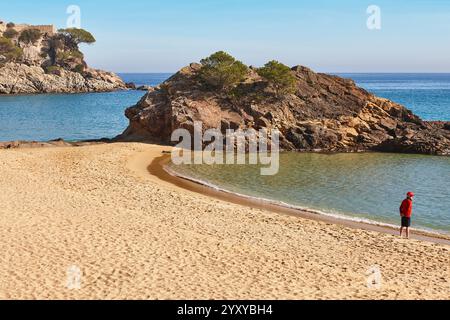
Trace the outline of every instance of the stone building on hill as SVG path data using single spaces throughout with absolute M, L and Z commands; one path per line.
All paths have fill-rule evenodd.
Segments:
M 56 27 L 53 25 L 37 25 L 21 24 L 17 24 L 15 25 L 14 25 L 13 29 L 20 33 L 21 32 L 25 30 L 31 29 L 35 29 L 39 30 L 42 34 L 50 36 L 54 35 L 57 31 Z M 7 30 L 7 23 L 3 21 L 0 18 L 0 33 L 2 33 Z

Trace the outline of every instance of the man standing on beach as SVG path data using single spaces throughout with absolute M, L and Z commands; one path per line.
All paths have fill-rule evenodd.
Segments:
M 409 229 L 411 225 L 411 220 L 413 204 L 414 193 L 412 192 L 408 192 L 407 194 L 407 198 L 403 201 L 400 207 L 401 222 L 400 237 L 404 236 L 403 235 L 403 229 L 406 228 L 406 236 L 408 240 L 410 236 L 410 234 Z

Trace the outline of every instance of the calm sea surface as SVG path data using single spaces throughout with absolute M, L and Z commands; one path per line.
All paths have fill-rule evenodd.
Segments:
M 386 98 L 401 104 L 407 107 L 425 120 L 441 120 L 450 121 L 450 74 L 339 74 L 340 76 L 353 79 L 360 86 L 373 93 L 378 96 Z
M 378 222 L 389 224 L 399 224 L 399 206 L 408 191 L 414 191 L 416 195 L 414 213 L 414 227 L 450 233 L 450 157 L 372 153 L 354 154 L 336 154 L 332 155 L 295 153 L 281 153 L 280 158 L 280 172 L 274 176 L 260 176 L 260 166 L 250 165 L 185 165 L 179 166 L 171 165 L 171 169 L 182 176 L 188 176 L 211 186 L 235 193 L 257 198 L 261 198 L 300 208 L 310 209 L 327 214 L 349 217 L 355 220 Z
M 364 219 L 387 223 L 398 223 L 398 207 L 406 192 L 411 190 L 417 193 L 414 221 L 415 227 L 450 232 L 450 158 L 444 157 L 386 154 L 348 154 L 330 155 L 286 153 L 281 155 L 280 173 L 273 177 L 261 177 L 257 166 L 186 166 L 173 168 L 181 173 L 233 192 L 269 199 L 298 207 L 314 209 L 325 213 L 342 215 L 356 219 Z M 21 140 L 33 140 L 44 141 L 59 138 L 78 140 L 117 136 L 126 128 L 128 121 L 124 115 L 124 110 L 138 101 L 144 95 L 143 91 L 122 91 L 109 93 L 0 96 L 0 141 Z M 351 78 L 367 90 L 404 105 L 426 120 L 450 120 L 450 74 L 339 74 L 344 77 Z M 120 74 L 126 82 L 134 82 L 138 85 L 156 85 L 168 78 L 171 74 Z
M 107 93 L 70 94 L 23 95 L 15 96 L 0 96 L 0 141 L 27 140 L 47 141 L 53 139 L 62 138 L 69 141 L 102 138 L 112 138 L 123 132 L 129 123 L 124 114 L 126 108 L 135 104 L 144 95 L 144 91 L 119 91 Z M 146 84 L 154 86 L 166 80 L 171 74 L 120 74 L 125 82 L 134 82 L 138 85 Z

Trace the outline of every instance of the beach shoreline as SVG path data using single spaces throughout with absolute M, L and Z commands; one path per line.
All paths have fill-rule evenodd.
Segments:
M 29 148 L 0 150 L 0 250 L 4 253 L 0 258 L 0 299 L 139 299 L 242 299 L 449 299 L 450 246 L 424 241 L 401 239 L 397 236 L 284 214 L 277 214 L 267 209 L 244 206 L 187 190 L 148 172 L 149 166 L 169 151 L 170 147 L 138 143 L 112 143 L 81 146 L 63 146 L 56 148 Z M 81 272 L 80 289 L 67 288 L 68 271 L 75 269 Z M 383 281 L 379 289 L 368 286 L 369 270 L 380 269 Z
M 373 231 L 398 236 L 399 232 L 399 227 L 387 225 L 380 222 L 373 221 L 373 222 L 356 221 L 350 218 L 327 215 L 313 210 L 300 209 L 287 206 L 264 199 L 256 198 L 234 193 L 227 190 L 210 186 L 190 177 L 181 175 L 167 167 L 170 160 L 170 155 L 166 154 L 153 160 L 148 167 L 149 173 L 156 176 L 160 179 L 190 191 L 243 206 L 271 211 L 275 213 L 282 214 L 329 223 L 340 225 L 347 227 L 369 231 Z M 442 233 L 412 228 L 410 238 L 429 242 L 450 245 L 450 236 Z

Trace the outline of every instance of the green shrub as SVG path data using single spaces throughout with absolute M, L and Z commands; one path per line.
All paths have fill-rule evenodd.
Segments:
M 61 71 L 61 68 L 58 66 L 49 66 L 45 68 L 46 73 L 49 74 L 53 74 L 60 75 Z
M 30 44 L 34 44 L 40 39 L 42 35 L 40 31 L 41 30 L 33 29 L 28 29 L 23 31 L 22 31 L 19 37 L 19 42 Z
M 73 50 L 74 51 L 70 51 L 70 56 L 74 58 L 81 59 L 85 58 L 84 57 L 83 53 L 81 51 Z
M 85 66 L 82 64 L 80 64 L 76 66 L 73 70 L 75 72 L 79 73 L 83 73 L 85 69 Z
M 3 55 L 6 59 L 7 60 L 3 62 L 16 61 L 21 58 L 23 53 L 21 48 L 17 47 L 10 39 L 2 37 L 0 37 L 0 55 Z
M 14 28 L 15 26 L 16 25 L 12 22 L 8 22 L 10 23 L 7 23 L 6 27 L 9 28 Z
M 70 60 L 81 59 L 85 58 L 84 57 L 83 53 L 77 50 L 71 50 L 67 51 L 61 51 L 57 53 L 57 59 L 62 62 L 66 62 Z
M 266 101 L 272 96 L 268 93 L 264 91 L 266 87 L 263 83 L 241 83 L 228 92 L 228 97 L 234 101 L 238 104 L 243 101 L 251 101 L 255 103 L 261 103 Z
M 42 55 L 45 59 L 47 57 L 49 58 L 52 65 L 56 64 L 58 51 L 64 49 L 64 40 L 62 35 L 57 34 L 49 38 L 44 42 L 44 46 L 42 48 Z
M 10 28 L 6 30 L 3 34 L 4 37 L 10 39 L 11 39 L 15 38 L 18 34 L 18 32 L 14 29 L 12 28 Z
M 229 89 L 245 79 L 248 69 L 242 62 L 238 61 L 230 55 L 222 51 L 213 54 L 209 57 L 201 60 L 202 67 L 199 73 L 200 79 L 208 86 L 218 89 Z
M 289 67 L 277 61 L 270 61 L 263 67 L 257 70 L 258 74 L 266 80 L 275 88 L 277 96 L 283 94 L 294 93 L 296 89 L 296 79 Z

